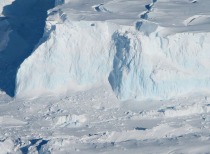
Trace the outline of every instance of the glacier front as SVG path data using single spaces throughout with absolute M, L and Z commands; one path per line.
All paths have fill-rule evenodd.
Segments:
M 147 0 L 139 2 L 138 0 L 128 1 L 123 0 L 115 2 L 110 0 L 105 3 L 102 1 L 86 1 L 82 0 L 76 1 L 72 1 L 57 1 L 58 6 L 49 11 L 44 34 L 33 54 L 22 63 L 17 73 L 16 86 L 16 97 L 29 96 L 34 96 L 49 93 L 62 93 L 69 90 L 81 90 L 95 86 L 105 84 L 110 84 L 117 97 L 122 100 L 135 99 L 141 100 L 150 98 L 159 99 L 167 99 L 180 95 L 203 90 L 208 90 L 210 86 L 210 32 L 208 27 L 210 22 L 207 9 L 203 9 L 202 16 L 195 16 L 195 12 L 190 11 L 171 22 L 166 24 L 167 19 L 175 16 L 186 8 L 182 7 L 172 7 L 180 10 L 172 10 L 169 18 L 165 3 L 183 6 L 189 7 L 193 8 L 195 4 L 188 1 L 182 1 L 178 4 L 162 0 L 153 1 L 149 5 Z M 200 8 L 209 3 L 207 0 L 195 5 Z

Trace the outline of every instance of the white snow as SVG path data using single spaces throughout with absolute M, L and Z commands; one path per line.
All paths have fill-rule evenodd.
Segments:
M 54 118 L 55 124 L 61 127 L 75 127 L 82 126 L 80 125 L 86 121 L 86 119 L 85 115 L 78 115 L 80 116 L 76 115 L 65 115 L 58 117 Z
M 170 153 L 172 152 L 177 153 L 181 152 L 186 153 L 208 153 L 210 144 L 209 129 L 210 118 L 209 114 L 210 110 L 209 93 L 199 94 L 195 96 L 191 95 L 170 100 L 164 101 L 154 101 L 136 102 L 132 101 L 124 102 L 119 102 L 114 95 L 110 87 L 104 86 L 74 93 L 68 93 L 68 95 L 50 96 L 46 96 L 33 99 L 16 99 L 0 103 L 0 146 L 4 147 L 3 154 L 8 152 L 15 153 L 60 153 L 121 153 Z
M 22 0 L 17 0 L 12 4 L 13 0 L 0 0 L 0 12 L 5 11 L 3 6 L 9 6 L 4 14 L 0 13 L 0 154 L 52 154 L 83 153 L 87 154 L 100 153 L 119 154 L 136 153 L 187 153 L 192 154 L 209 153 L 210 137 L 210 95 L 209 91 L 210 83 L 210 25 L 209 0 L 96 0 L 56 0 L 54 8 L 49 10 L 43 37 L 39 40 L 34 40 L 36 28 L 43 29 L 38 20 L 39 13 L 45 14 L 39 5 L 50 7 L 47 0 L 22 1 L 27 3 L 20 5 Z M 14 66 L 16 57 L 21 58 L 23 52 L 28 52 L 24 47 L 28 45 L 30 41 L 35 42 L 30 44 L 33 51 L 19 65 L 15 65 L 15 72 L 7 66 Z M 10 83 L 10 78 L 14 79 L 15 97 L 10 97 L 7 90 Z M 31 13 L 26 13 L 23 6 L 30 6 Z M 5 48 L 11 52 L 12 59 L 9 54 L 5 56 Z M 26 28 L 29 23 L 34 29 Z M 11 9 L 19 8 L 18 13 Z M 41 11 L 37 11 L 40 7 Z
M 3 154 L 12 153 L 14 148 L 14 144 L 12 140 L 10 139 L 5 139 L 4 141 L 0 141 L 0 150 L 1 148 L 0 154 Z

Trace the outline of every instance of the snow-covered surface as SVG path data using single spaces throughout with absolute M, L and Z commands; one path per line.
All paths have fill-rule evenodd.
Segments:
M 132 153 L 136 154 L 141 153 L 173 153 L 175 154 L 182 153 L 196 154 L 201 153 L 209 153 L 210 137 L 209 135 L 210 131 L 210 97 L 209 93 L 198 94 L 193 96 L 192 95 L 166 101 L 152 101 L 136 102 L 132 101 L 124 102 L 120 102 L 113 93 L 111 87 L 101 86 L 90 90 L 73 93 L 67 95 L 51 96 L 29 99 L 19 99 L 1 100 L 0 105 L 0 154 L 13 153 L 33 153 L 46 154 L 50 153 L 55 154 L 80 153 L 84 154 L 101 153 Z
M 52 5 L 49 0 L 17 0 L 13 2 L 9 0 L 0 0 L 0 7 L 0 68 L 0 109 L 0 154 L 14 153 L 21 154 L 31 154 L 94 153 L 131 153 L 135 154 L 140 153 L 209 153 L 210 137 L 210 94 L 209 90 L 210 84 L 210 25 L 210 0 L 101 0 L 55 0 L 56 7 L 48 11 L 43 37 L 39 40 L 44 25 L 46 12 Z M 10 76 L 14 85 L 11 90 L 15 90 L 16 97 L 11 98 L 6 90 L 10 84 Z M 14 54 L 7 54 L 5 59 L 5 50 Z M 21 59 L 17 64 L 16 57 Z

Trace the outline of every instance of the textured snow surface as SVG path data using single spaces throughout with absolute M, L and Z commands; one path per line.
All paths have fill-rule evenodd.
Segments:
M 117 100 L 110 87 L 106 86 L 101 86 L 90 90 L 73 93 L 68 93 L 68 95 L 48 96 L 30 99 L 5 99 L 5 95 L 0 95 L 0 154 L 67 154 L 72 153 L 91 154 L 95 153 L 118 154 L 124 154 L 128 153 L 137 154 L 141 153 L 144 154 L 162 153 L 171 154 L 187 153 L 192 154 L 209 153 L 210 135 L 210 115 L 210 94 L 206 93 L 181 97 L 165 101 L 146 101 L 136 102 L 132 101 L 124 102 Z
M 109 83 L 118 98 L 123 100 L 134 99 L 145 99 L 149 98 L 166 99 L 184 94 L 203 90 L 207 90 L 210 86 L 210 64 L 209 60 L 210 56 L 210 35 L 208 26 L 210 20 L 207 9 L 203 6 L 210 4 L 208 0 L 195 3 L 188 0 L 182 1 L 166 1 L 161 0 L 150 3 L 146 1 L 106 1 L 105 3 L 96 1 L 66 1 L 65 4 L 58 6 L 50 11 L 44 36 L 40 43 L 32 55 L 23 62 L 18 70 L 16 84 L 16 96 L 31 96 L 51 92 L 64 92 L 68 90 L 78 90 L 86 88 L 90 88 L 101 83 Z M 171 22 L 168 16 L 171 12 L 170 18 L 177 18 Z M 189 11 L 195 7 L 200 11 Z M 187 12 L 183 16 L 181 13 L 183 11 Z M 57 1 L 59 5 L 63 1 Z M 166 12 L 170 10 L 170 13 Z

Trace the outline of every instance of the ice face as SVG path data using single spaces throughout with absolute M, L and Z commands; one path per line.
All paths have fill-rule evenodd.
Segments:
M 122 59 L 122 62 L 119 62 L 118 69 L 114 67 L 114 71 L 112 72 L 112 76 L 114 76 L 118 84 L 113 84 L 110 82 L 112 86 L 114 91 L 117 91 L 117 95 L 123 100 L 130 99 L 144 99 L 151 98 L 166 99 L 180 95 L 201 90 L 208 89 L 209 85 L 209 64 L 208 59 L 210 55 L 208 53 L 208 44 L 209 34 L 202 33 L 198 34 L 183 33 L 170 36 L 165 38 L 154 36 L 146 37 L 148 36 L 141 36 L 137 38 L 130 37 L 130 41 L 137 43 L 130 44 L 130 48 L 137 47 L 129 50 L 130 51 L 129 56 L 133 55 L 132 59 Z M 118 48 L 116 46 L 116 51 Z M 120 52 L 123 53 L 123 50 Z
M 95 23 L 95 26 L 91 26 L 92 22 L 77 22 L 73 23 L 71 22 L 63 24 L 58 24 L 55 29 L 49 25 L 51 25 L 51 21 L 47 24 L 51 27 L 49 27 L 52 31 L 49 36 L 44 36 L 47 40 L 37 48 L 33 55 L 29 58 L 25 60 L 25 64 L 21 65 L 20 69 L 17 76 L 17 94 L 21 94 L 35 91 L 39 92 L 51 90 L 54 91 L 62 91 L 65 89 L 76 89 L 81 86 L 83 87 L 90 86 L 98 82 L 103 82 L 104 79 L 106 79 L 112 66 L 112 54 L 114 54 L 112 48 L 111 35 L 116 28 L 109 26 L 105 23 Z M 36 63 L 32 62 L 36 59 Z M 29 76 L 30 76 L 30 80 L 27 80 Z M 28 81 L 26 82 L 22 82 L 23 80 Z M 33 75 L 30 73 L 33 72 Z M 57 15 L 56 18 L 57 21 Z
M 208 28 L 209 18 L 207 5 L 210 1 L 200 2 L 196 4 L 186 1 L 180 1 L 180 3 L 152 1 L 149 5 L 147 1 L 126 1 L 114 2 L 110 0 L 106 2 L 98 1 L 68 1 L 59 0 L 47 2 L 42 0 L 43 11 L 34 11 L 29 9 L 32 13 L 27 14 L 22 5 L 18 5 L 25 0 L 19 0 L 4 8 L 3 14 L 11 18 L 0 22 L 0 26 L 8 27 L 7 24 L 18 31 L 18 36 L 14 30 L 11 35 L 9 30 L 2 35 L 4 42 L 0 43 L 0 49 L 8 52 L 5 59 L 1 63 L 1 74 L 5 74 L 0 81 L 0 88 L 14 96 L 14 88 L 16 96 L 34 95 L 43 94 L 49 92 L 61 93 L 68 90 L 82 90 L 86 88 L 90 88 L 96 85 L 107 83 L 111 86 L 117 97 L 122 100 L 133 99 L 143 99 L 150 98 L 167 99 L 175 96 L 194 91 L 208 89 L 209 85 L 209 44 L 209 32 Z M 198 9 L 195 12 L 202 10 L 204 15 L 196 15 L 190 10 L 183 16 L 177 15 L 177 8 L 182 13 L 184 6 Z M 32 22 L 30 26 L 22 26 L 25 22 L 22 18 L 25 13 L 27 18 L 34 17 L 44 17 L 38 22 Z M 57 6 L 48 12 L 47 24 L 44 32 L 45 19 L 47 16 L 47 10 L 54 5 Z M 34 0 L 23 4 L 31 6 L 37 0 Z M 176 24 L 167 19 L 172 17 L 176 17 Z M 14 49 L 22 52 L 15 52 L 18 54 L 11 54 Z M 147 18 L 140 18 L 142 14 L 146 14 Z M 171 14 L 164 12 L 170 8 Z M 2 5 L 7 1 L 1 1 Z M 164 13 L 166 18 L 162 18 Z M 38 5 L 37 8 L 42 9 Z M 14 14 L 16 18 L 12 18 Z
M 145 99 L 150 98 L 167 99 L 179 95 L 197 90 L 209 89 L 210 84 L 209 80 L 210 70 L 210 64 L 208 60 L 210 58 L 208 42 L 210 38 L 209 33 L 179 33 L 165 37 L 159 36 L 155 33 L 148 35 L 129 26 L 121 26 L 108 22 L 66 21 L 61 24 L 56 24 L 52 26 L 52 22 L 60 21 L 57 16 L 55 20 L 48 21 L 49 29 L 52 31 L 47 38 L 44 43 L 40 45 L 30 57 L 24 61 L 19 70 L 17 76 L 17 95 L 32 95 L 47 92 L 54 92 L 59 93 L 69 89 L 76 90 L 95 85 L 104 81 L 108 81 L 116 95 L 120 100 L 135 99 Z

